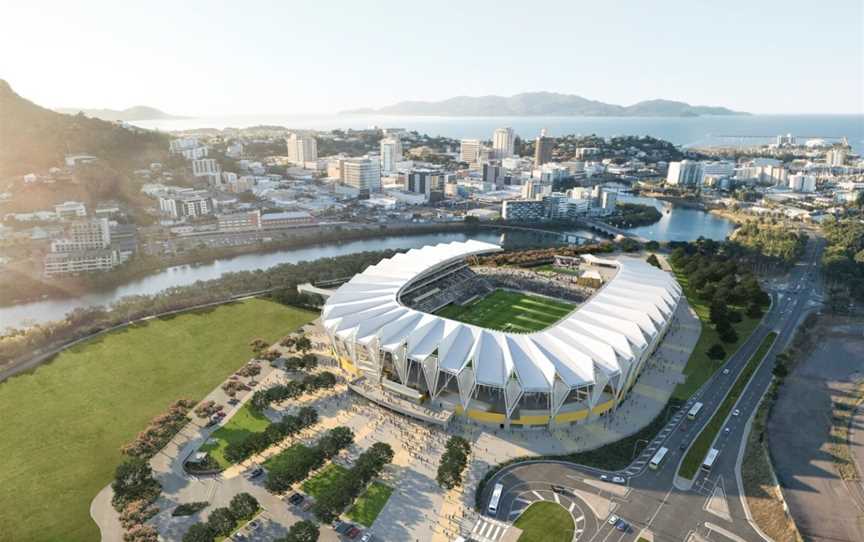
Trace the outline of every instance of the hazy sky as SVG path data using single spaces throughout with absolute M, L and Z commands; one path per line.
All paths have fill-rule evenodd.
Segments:
M 827 3 L 794 0 L 582 1 L 330 1 L 103 1 L 58 2 L 0 0 L 4 23 L 0 38 L 0 74 L 22 95 L 42 105 L 121 108 L 144 103 L 176 114 L 209 115 L 244 113 L 317 113 L 364 106 L 380 106 L 408 99 L 435 100 L 458 95 L 512 94 L 537 90 L 557 91 L 624 105 L 658 97 L 761 113 L 864 113 L 864 1 L 842 0 Z

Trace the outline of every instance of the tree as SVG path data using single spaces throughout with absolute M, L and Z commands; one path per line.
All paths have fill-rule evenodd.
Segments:
M 654 266 L 659 269 L 661 266 L 656 254 L 650 254 L 646 260 L 650 265 Z
M 305 336 L 301 336 L 295 340 L 294 346 L 297 350 L 305 353 L 306 352 L 311 349 L 312 345 L 310 339 Z
M 120 511 L 130 502 L 140 500 L 151 502 L 156 499 L 161 491 L 161 487 L 152 475 L 152 470 L 148 461 L 142 458 L 135 457 L 122 463 L 115 469 L 115 479 L 112 483 L 112 488 L 114 492 L 112 503 L 116 510 Z
M 660 246 L 660 243 L 656 241 L 652 240 L 645 243 L 645 249 L 649 251 L 655 251 L 659 250 Z
M 727 304 L 719 298 L 715 296 L 714 301 L 710 304 L 709 315 L 710 321 L 716 325 L 718 329 L 725 323 L 729 323 Z
M 725 350 L 721 344 L 716 343 L 711 346 L 707 352 L 708 358 L 715 360 L 720 360 L 725 358 L 726 354 Z
M 772 371 L 774 376 L 781 379 L 786 377 L 789 373 L 788 367 L 778 359 Z
M 316 542 L 319 537 L 319 528 L 315 523 L 305 520 L 301 520 L 294 524 L 289 528 L 288 535 L 276 542 Z
M 211 530 L 217 535 L 226 536 L 233 531 L 237 523 L 237 519 L 228 507 L 221 507 L 212 511 L 209 516 L 207 523 Z
M 208 524 L 202 523 L 196 523 L 191 526 L 184 535 L 181 542 L 213 542 L 216 536 Z
M 256 498 L 247 492 L 243 492 L 236 495 L 231 499 L 229 507 L 234 517 L 240 520 L 248 520 L 256 513 L 259 508 L 259 504 Z
M 256 338 L 250 341 L 249 345 L 252 349 L 253 353 L 257 355 L 261 353 L 265 349 L 269 347 L 269 343 L 264 340 L 260 338 Z
M 738 334 L 732 326 L 727 324 L 728 327 L 724 327 L 722 330 L 718 328 L 718 331 L 721 341 L 728 343 L 735 343 L 738 339 Z

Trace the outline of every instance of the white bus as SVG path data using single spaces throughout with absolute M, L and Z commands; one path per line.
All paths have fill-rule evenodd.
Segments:
M 696 418 L 700 412 L 704 404 L 700 402 L 696 402 L 689 411 L 687 415 L 688 419 L 692 420 Z
M 492 495 L 488 507 L 488 512 L 493 515 L 497 514 L 497 509 L 501 496 L 503 489 L 503 485 L 499 483 L 494 486 Z
M 653 457 L 650 461 L 649 466 L 652 469 L 657 470 L 664 460 L 668 452 L 668 448 L 664 447 L 660 447 Z
M 707 471 L 710 471 L 717 458 L 719 454 L 719 449 L 711 448 L 707 454 L 701 466 L 701 468 Z

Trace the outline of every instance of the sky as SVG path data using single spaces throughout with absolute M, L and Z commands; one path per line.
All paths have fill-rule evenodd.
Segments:
M 623 105 L 657 97 L 702 105 L 718 105 L 755 113 L 864 113 L 864 1 L 838 0 L 827 4 L 795 0 L 536 1 L 478 0 L 419 2 L 380 0 L 198 1 L 164 2 L 0 0 L 5 23 L 0 34 L 0 74 L 19 94 L 45 107 L 120 108 L 146 104 L 174 114 L 202 116 L 261 113 L 320 114 L 361 107 L 379 107 L 405 100 L 439 100 L 462 95 L 508 95 L 532 91 L 560 92 Z

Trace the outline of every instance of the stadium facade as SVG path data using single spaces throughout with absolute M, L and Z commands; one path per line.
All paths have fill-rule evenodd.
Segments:
M 636 258 L 604 259 L 582 255 L 586 265 L 602 267 L 614 274 L 596 293 L 556 323 L 540 331 L 525 333 L 497 331 L 447 319 L 415 308 L 434 296 L 445 304 L 460 292 L 459 277 L 465 274 L 471 257 L 502 250 L 497 245 L 471 240 L 412 249 L 367 268 L 335 291 L 326 301 L 321 318 L 333 351 L 343 368 L 389 391 L 413 391 L 418 399 L 481 422 L 506 426 L 528 426 L 579 423 L 593 419 L 618 406 L 667 332 L 683 294 L 673 276 Z

